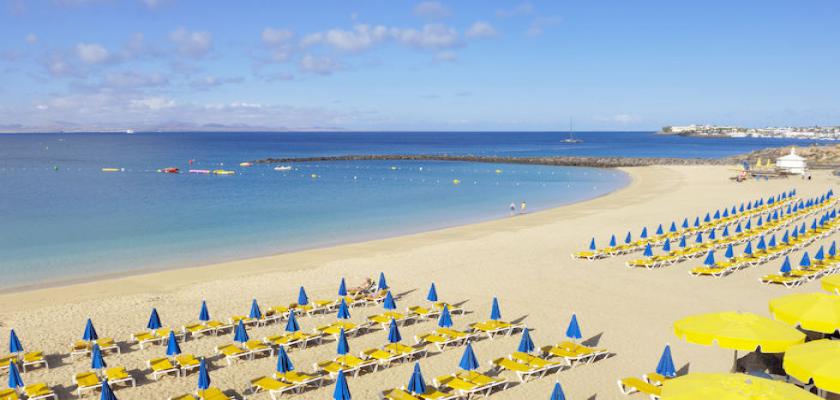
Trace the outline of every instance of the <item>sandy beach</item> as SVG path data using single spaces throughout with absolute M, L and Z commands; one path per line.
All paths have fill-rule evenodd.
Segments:
M 820 291 L 816 280 L 794 290 L 760 285 L 757 278 L 778 269 L 778 262 L 740 271 L 722 279 L 691 277 L 686 271 L 702 262 L 700 258 L 655 271 L 629 270 L 623 263 L 636 255 L 596 261 L 571 260 L 570 253 L 584 249 L 593 235 L 604 246 L 611 233 L 621 237 L 630 229 L 636 237 L 643 225 L 649 229 L 720 208 L 795 188 L 802 198 L 818 195 L 833 187 L 837 180 L 827 171 L 814 171 L 811 182 L 796 178 L 735 184 L 727 178 L 734 173 L 724 166 L 653 166 L 622 169 L 633 177 L 630 186 L 598 199 L 526 215 L 406 236 L 199 267 L 158 272 L 20 292 L 0 294 L 0 335 L 6 347 L 9 327 L 15 329 L 27 350 L 45 350 L 52 368 L 33 370 L 22 375 L 26 383 L 42 381 L 56 387 L 61 398 L 73 398 L 71 375 L 88 369 L 89 358 L 70 360 L 67 347 L 82 336 L 85 318 L 92 317 L 99 335 L 120 341 L 124 353 L 105 357 L 110 366 L 124 365 L 139 382 L 136 388 L 117 389 L 116 395 L 122 400 L 161 399 L 195 390 L 195 373 L 185 378 L 166 377 L 154 383 L 145 365 L 148 359 L 165 355 L 165 347 L 151 346 L 142 350 L 126 343 L 132 333 L 144 330 L 152 306 L 159 311 L 164 325 L 178 328 L 197 319 L 201 299 L 206 299 L 214 320 L 248 313 L 253 297 L 265 308 L 294 302 L 302 284 L 312 299 L 334 299 L 342 275 L 351 287 L 384 271 L 401 308 L 423 304 L 431 281 L 436 283 L 441 300 L 462 305 L 469 313 L 454 317 L 456 329 L 488 318 L 492 297 L 499 298 L 503 319 L 526 323 L 538 347 L 562 341 L 571 313 L 577 313 L 585 339 L 614 353 L 613 357 L 510 388 L 491 397 L 497 399 L 547 399 L 555 380 L 560 380 L 569 399 L 621 399 L 615 380 L 627 376 L 639 376 L 654 369 L 665 344 L 671 343 L 678 370 L 697 372 L 726 372 L 732 364 L 732 351 L 687 344 L 673 336 L 671 324 L 681 317 L 697 313 L 733 310 L 749 311 L 768 316 L 768 300 L 788 293 Z M 215 346 L 232 342 L 232 335 L 194 339 L 181 343 L 183 352 L 209 357 L 214 387 L 254 399 L 270 399 L 267 393 L 251 395 L 245 391 L 250 379 L 273 373 L 276 357 L 239 362 L 229 366 L 212 353 Z M 351 379 L 349 385 L 355 399 L 376 399 L 382 390 L 406 385 L 414 363 L 406 363 Z M 484 371 L 491 361 L 515 351 L 520 335 L 475 342 L 474 348 Z M 455 348 L 420 360 L 426 380 L 456 371 L 463 348 Z M 322 345 L 289 353 L 298 370 L 310 371 L 314 362 L 333 358 L 336 349 L 333 340 Z M 377 331 L 349 339 L 352 353 L 384 344 L 388 332 Z M 413 343 L 412 336 L 434 329 L 433 320 L 400 328 L 405 343 Z M 301 327 L 307 331 L 335 320 L 335 314 L 300 318 Z M 332 385 L 292 396 L 301 399 L 327 399 L 333 394 Z M 281 332 L 283 324 L 249 329 L 252 339 Z M 383 310 L 378 306 L 351 309 L 354 323 Z M 515 375 L 502 371 L 503 376 L 514 381 Z

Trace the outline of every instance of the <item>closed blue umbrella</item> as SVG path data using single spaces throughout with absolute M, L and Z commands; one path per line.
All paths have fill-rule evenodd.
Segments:
M 705 223 L 709 223 L 711 220 L 710 214 L 707 212 L 704 218 L 703 222 Z
M 534 351 L 535 347 L 529 332 L 529 330 L 527 327 L 523 330 L 520 342 L 518 347 L 518 351 L 525 353 L 530 353 Z
M 748 241 L 744 249 L 744 254 L 750 256 L 754 253 L 753 252 L 751 241 Z
M 293 309 L 289 313 L 289 315 L 285 329 L 288 332 L 296 332 L 300 330 L 300 327 L 298 322 L 297 321 L 296 317 L 296 313 Z
M 570 339 L 582 339 L 582 334 L 578 322 L 576 315 L 573 312 L 570 322 L 566 331 L 566 337 Z
M 82 339 L 86 341 L 93 341 L 98 339 L 98 336 L 95 329 L 93 324 L 90 318 L 87 320 L 84 332 L 83 337 Z
M 722 214 L 722 217 L 727 218 L 729 215 L 729 210 L 726 208 L 724 208 L 724 210 Z
M 438 300 L 438 296 L 435 284 L 433 281 L 432 283 L 427 296 L 427 300 L 431 302 L 437 302 Z M 593 238 L 593 242 L 594 244 L 594 240 Z
M 740 222 L 736 225 L 735 232 L 736 234 L 740 234 L 742 231 L 742 226 Z
M 713 218 L 716 220 L 720 219 L 720 217 L 721 215 L 719 210 L 715 210 L 717 211 L 715 212 Z
M 611 238 L 609 244 L 610 247 L 615 247 L 617 244 L 616 236 L 614 234 L 610 236 L 612 237 Z
M 347 296 L 347 292 L 345 279 L 342 277 L 338 291 L 338 295 L 342 297 Z
M 776 246 L 776 238 L 774 233 L 773 235 L 771 235 L 770 239 L 767 244 L 767 246 L 771 248 L 775 248 Z
M 700 226 L 700 221 L 699 217 L 696 217 L 694 223 L 694 227 L 696 228 Z
M 739 212 L 744 212 L 744 203 L 741 203 L 739 208 Z
M 339 370 L 334 389 L 333 400 L 351 400 L 352 398 L 347 382 L 345 375 L 343 370 Z
M 421 395 L 425 393 L 427 389 L 418 361 L 415 364 L 414 370 L 409 381 L 408 385 L 406 386 L 406 390 L 413 394 L 417 395 Z
M 9 362 L 9 375 L 8 384 L 9 388 L 14 389 L 20 388 L 25 386 L 16 364 L 15 362 Z
M 349 312 L 349 308 L 344 298 L 342 298 L 338 309 L 337 316 L 338 319 L 350 319 L 351 317 Z
M 285 350 L 284 346 L 280 345 L 278 351 L 278 359 L 276 367 L 276 371 L 282 374 L 292 371 L 295 369 L 293 364 L 286 351 Z
M 760 236 L 759 240 L 756 247 L 759 250 L 764 250 L 766 249 L 766 245 L 765 241 L 764 236 Z
M 387 284 L 385 277 L 384 272 L 381 272 L 379 278 L 378 283 L 378 287 L 377 285 L 378 290 L 386 290 L 390 288 Z
M 235 329 L 234 336 L 234 341 L 241 343 L 246 343 L 249 339 L 248 333 L 242 320 L 240 320 Z
M 100 400 L 117 400 L 117 399 L 107 379 L 105 380 L 104 380 L 102 384 L 101 391 Z
M 298 304 L 304 306 L 309 304 L 309 300 L 305 290 L 303 286 L 301 286 L 299 290 Z
M 746 230 L 748 231 L 752 229 L 751 225 L 751 221 L 749 218 L 744 226 L 745 230 Z
M 687 218 L 684 218 L 684 220 L 681 226 L 682 226 L 683 229 L 685 229 L 689 228 L 689 223 Z
M 556 382 L 550 398 L 549 400 L 566 400 L 561 384 L 558 382 Z
M 728 244 L 727 248 L 724 254 L 724 257 L 728 259 L 730 259 L 734 257 L 734 251 L 732 243 Z
M 806 226 L 807 225 L 803 222 L 800 228 L 799 233 L 800 235 L 804 235 L 807 231 Z
M 833 258 L 834 257 L 836 256 L 836 245 L 835 241 L 832 241 L 828 251 L 829 257 Z
M 392 317 L 389 327 L 388 335 L 387 339 L 390 344 L 399 343 L 402 339 L 401 335 L 398 328 L 396 321 Z
M 666 253 L 671 251 L 671 246 L 670 241 L 669 239 L 665 239 L 663 243 L 662 250 L 663 252 L 667 252 Z
M 677 231 L 677 229 L 676 225 L 674 221 L 673 220 L 669 228 L 669 232 L 671 232 L 672 233 Z
M 788 255 L 786 256 L 780 269 L 781 274 L 786 274 L 791 272 L 791 266 Z
M 337 354 L 341 355 L 345 355 L 349 353 L 350 349 L 349 344 L 347 340 L 344 328 L 342 327 L 340 330 L 339 336 L 337 342 Z
M 734 216 L 738 212 L 735 205 L 733 205 L 731 209 L 731 214 Z
M 262 315 L 260 308 L 256 299 L 253 299 L 252 302 L 249 314 L 249 318 L 254 319 L 259 319 L 263 316 Z
M 156 308 L 153 308 L 149 320 L 147 324 L 147 329 L 151 330 L 155 330 L 161 328 L 162 324 L 157 311 Z
M 479 364 L 470 342 L 468 342 L 459 364 L 460 368 L 466 371 L 474 370 L 479 368 Z
M 825 246 L 821 245 L 813 258 L 818 261 L 821 262 L 823 261 L 825 257 L 824 254 L 824 247 Z
M 200 361 L 197 386 L 199 390 L 205 390 L 209 388 L 211 383 L 211 378 L 210 378 L 205 359 L 203 356 Z
M 803 254 L 799 264 L 801 268 L 806 269 L 810 267 L 811 263 L 809 255 L 807 251 Z
M 722 233 L 722 237 L 725 238 L 729 236 L 729 233 L 728 226 L 729 225 L 725 226 Z
M 782 237 L 781 242 L 787 244 L 789 241 L 789 232 L 787 231 L 786 230 Z
M 491 310 L 490 319 L 496 321 L 496 320 L 500 320 L 502 318 L 498 301 L 496 297 L 494 297 L 492 302 L 492 306 Z
M 438 325 L 441 327 L 447 328 L 453 326 L 453 321 L 452 321 L 450 312 L 448 308 L 448 305 L 444 305 L 444 307 L 438 320 Z
M 627 244 L 630 244 L 632 241 L 632 236 L 630 232 L 628 231 L 624 241 L 626 245 Z
M 652 247 L 650 243 L 647 243 L 644 250 L 643 255 L 645 257 L 652 257 L 653 255 Z
M 203 300 L 202 302 L 200 311 L 199 316 L 199 321 L 206 322 L 210 320 L 210 316 L 206 301 Z
M 642 239 L 646 239 L 648 236 L 648 232 L 646 227 L 643 227 L 642 232 L 641 230 L 640 238 Z
M 797 229 L 793 229 L 791 232 L 791 237 L 795 240 L 797 239 L 799 235 Z
M 716 238 L 716 230 L 717 229 L 713 228 L 709 231 L 708 238 L 710 240 L 715 240 Z
M 710 250 L 707 254 L 707 256 L 704 261 L 704 265 L 708 266 L 710 267 L 715 265 L 714 251 Z
M 756 224 L 757 227 L 761 227 L 763 224 L 763 220 L 761 216 L 758 216 Z
M 686 248 L 687 246 L 686 240 L 686 236 L 684 235 L 680 237 L 679 246 L 681 248 Z
M 9 346 L 9 353 L 19 353 L 25 351 L 19 339 L 16 334 L 14 329 L 11 329 L 10 333 Z
M 676 371 L 674 363 L 671 352 L 670 345 L 666 345 L 665 349 L 664 349 L 658 364 L 656 368 L 656 373 L 665 377 L 672 378 L 676 376 Z
M 696 235 L 695 239 L 695 243 L 702 243 L 703 241 L 702 232 L 698 232 Z
M 91 360 L 91 368 L 97 370 L 107 367 L 107 365 L 102 355 L 101 350 L 98 344 L 94 344 L 92 349 Z
M 589 246 L 589 250 L 593 251 L 597 250 L 597 249 L 594 237 L 593 237 L 590 242 Z
M 395 301 L 390 291 L 388 291 L 385 298 L 383 302 L 383 308 L 387 310 L 395 310 L 397 307 Z
M 656 231 L 656 235 L 660 235 L 664 234 L 664 232 L 662 224 L 659 224 L 657 229 Z
M 167 348 L 166 352 L 167 356 L 174 356 L 182 353 L 176 337 L 174 331 L 170 331 L 168 339 Z

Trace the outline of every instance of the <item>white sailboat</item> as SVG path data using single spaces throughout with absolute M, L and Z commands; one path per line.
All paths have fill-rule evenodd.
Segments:
M 576 143 L 581 143 L 584 141 L 582 140 L 574 137 L 572 131 L 573 133 L 572 124 L 572 120 L 570 117 L 570 122 L 569 137 L 563 140 L 563 143 L 575 144 Z

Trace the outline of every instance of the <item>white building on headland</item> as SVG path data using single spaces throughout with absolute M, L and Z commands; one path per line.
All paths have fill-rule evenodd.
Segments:
M 776 163 L 776 167 L 779 169 L 793 174 L 804 175 L 807 170 L 807 163 L 805 158 L 800 156 L 795 153 L 795 148 L 792 146 L 790 154 L 777 158 Z

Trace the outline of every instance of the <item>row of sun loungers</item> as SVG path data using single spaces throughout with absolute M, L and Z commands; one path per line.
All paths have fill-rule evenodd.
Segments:
M 58 398 L 54 391 L 44 383 L 37 383 L 33 384 L 27 385 L 23 387 L 23 393 L 26 397 L 27 400 L 38 400 L 49 399 L 58 400 Z M 16 400 L 20 399 L 18 392 L 13 389 L 0 389 L 0 399 L 5 400 Z
M 103 369 L 101 378 L 98 373 L 94 371 L 78 373 L 73 376 L 73 383 L 77 386 L 76 393 L 80 398 L 86 392 L 92 391 L 101 388 L 102 384 L 102 378 L 107 379 L 110 385 L 127 385 L 136 386 L 136 380 L 128 373 L 124 367 L 114 367 Z
M 28 352 L 21 355 L 11 355 L 0 358 L 0 372 L 9 369 L 10 363 L 15 362 L 21 367 L 23 372 L 27 372 L 27 368 L 34 368 L 38 366 L 42 366 L 49 369 L 48 363 L 42 351 L 31 351 L 33 352 Z

